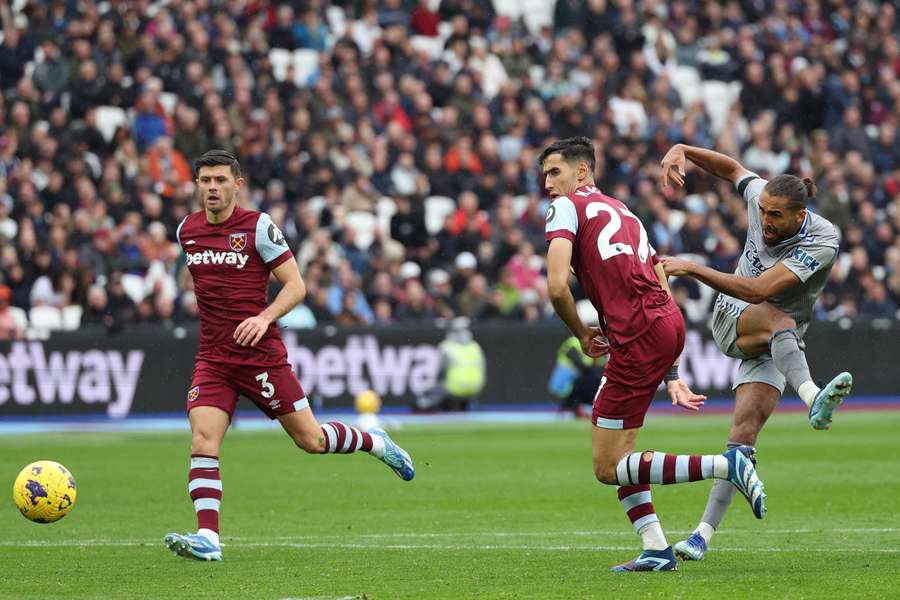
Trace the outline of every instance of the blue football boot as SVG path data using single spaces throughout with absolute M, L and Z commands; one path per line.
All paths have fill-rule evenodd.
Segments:
M 693 532 L 688 539 L 676 543 L 674 547 L 674 551 L 677 557 L 683 560 L 687 560 L 698 561 L 703 559 L 708 548 L 706 541 L 699 533 Z
M 379 436 L 384 440 L 384 456 L 380 459 L 389 466 L 399 477 L 405 481 L 409 481 L 413 479 L 415 475 L 415 470 L 412 459 L 408 453 L 395 443 L 385 431 L 379 428 L 374 428 L 369 430 L 369 434 Z
M 672 571 L 677 570 L 677 563 L 675 555 L 671 546 L 663 550 L 645 550 L 635 559 L 626 563 L 612 567 L 611 571 L 624 572 L 651 571 Z
M 815 430 L 829 429 L 832 421 L 832 416 L 835 409 L 851 391 L 853 382 L 852 374 L 842 371 L 823 388 L 818 393 L 810 406 L 808 415 L 810 423 Z
M 221 547 L 212 543 L 209 539 L 204 536 L 196 534 L 188 534 L 182 535 L 174 533 L 169 533 L 164 538 L 164 542 L 169 550 L 175 554 L 186 558 L 209 561 L 222 561 L 222 556 Z
M 762 519 L 766 512 L 764 487 L 757 474 L 752 458 L 755 450 L 749 446 L 739 446 L 727 451 L 723 454 L 728 461 L 728 479 L 747 499 L 750 504 L 754 514 L 758 519 Z

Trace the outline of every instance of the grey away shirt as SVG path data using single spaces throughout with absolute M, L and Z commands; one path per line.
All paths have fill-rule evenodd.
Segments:
M 809 211 L 799 232 L 794 236 L 771 248 L 765 244 L 759 205 L 759 198 L 767 182 L 754 174 L 740 180 L 737 184 L 737 189 L 748 203 L 749 222 L 746 243 L 735 273 L 740 276 L 755 278 L 780 262 L 799 277 L 800 282 L 777 296 L 767 300 L 796 321 L 799 335 L 803 335 L 812 319 L 812 311 L 816 298 L 826 283 L 836 258 L 840 239 L 836 227 L 826 219 Z

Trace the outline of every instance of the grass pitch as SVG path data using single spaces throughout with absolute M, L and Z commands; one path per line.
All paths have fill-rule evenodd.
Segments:
M 10 485 L 21 467 L 37 459 L 54 459 L 69 467 L 78 481 L 78 501 L 71 514 L 56 524 L 38 525 L 21 518 L 8 495 L 0 505 L 0 598 L 243 598 L 254 599 L 597 598 L 884 598 L 900 596 L 900 412 L 840 413 L 831 432 L 813 432 L 800 414 L 778 414 L 767 427 L 759 444 L 760 473 L 769 494 L 769 513 L 762 522 L 755 520 L 745 500 L 738 495 L 705 562 L 681 564 L 678 573 L 612 574 L 607 567 L 637 556 L 640 544 L 617 501 L 614 490 L 592 480 L 589 424 L 408 426 L 393 436 L 414 455 L 417 479 L 406 484 L 369 455 L 310 457 L 295 449 L 281 432 L 229 432 L 221 457 L 224 493 L 221 517 L 224 562 L 196 563 L 173 556 L 161 544 L 165 532 L 193 530 L 197 523 L 186 491 L 188 434 L 54 434 L 0 437 L 0 480 Z M 650 417 L 638 440 L 638 449 L 704 453 L 721 452 L 728 426 L 728 417 Z M 654 502 L 672 544 L 690 530 L 701 516 L 710 482 L 653 487 Z

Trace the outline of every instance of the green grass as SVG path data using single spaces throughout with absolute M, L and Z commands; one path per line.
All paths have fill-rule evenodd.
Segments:
M 78 479 L 78 498 L 72 514 L 54 525 L 37 525 L 23 519 L 8 498 L 0 503 L 0 598 L 363 598 L 374 599 L 473 598 L 824 598 L 897 597 L 900 574 L 900 412 L 841 413 L 832 432 L 813 432 L 798 413 L 775 416 L 759 444 L 761 474 L 769 495 L 769 513 L 762 523 L 754 519 L 745 501 L 738 496 L 705 562 L 682 564 L 675 574 L 615 574 L 608 567 L 636 556 L 640 546 L 611 489 L 595 482 L 591 473 L 588 423 L 406 427 L 393 437 L 411 451 L 419 468 L 415 482 L 405 483 L 369 456 L 308 456 L 294 449 L 282 433 L 237 431 L 228 435 L 222 457 L 224 562 L 189 562 L 170 554 L 160 542 L 165 532 L 191 530 L 196 524 L 186 490 L 187 434 L 53 434 L 0 437 L 0 473 L 9 487 L 21 466 L 45 457 L 65 463 Z M 720 451 L 727 431 L 727 417 L 650 418 L 637 446 L 679 453 Z M 693 527 L 703 510 L 708 482 L 654 488 L 654 502 L 672 543 Z

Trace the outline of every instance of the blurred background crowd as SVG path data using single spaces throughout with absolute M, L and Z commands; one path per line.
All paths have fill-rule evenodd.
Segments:
M 183 216 L 196 209 L 191 161 L 211 147 L 232 149 L 240 157 L 247 183 L 239 199 L 242 206 L 267 211 L 285 233 L 310 291 L 305 302 L 281 321 L 288 326 L 388 324 L 467 316 L 475 320 L 539 321 L 552 318 L 544 281 L 544 217 L 548 206 L 534 158 L 554 138 L 588 134 L 598 148 L 597 184 L 640 215 L 659 254 L 686 254 L 722 270 L 733 270 L 744 243 L 747 206 L 730 186 L 689 171 L 685 189 L 663 191 L 658 186 L 658 162 L 670 145 L 680 142 L 718 149 L 764 176 L 787 172 L 815 178 L 820 192 L 812 208 L 840 226 L 843 251 L 816 309 L 820 320 L 897 319 L 900 296 L 900 78 L 897 9 L 892 2 L 757 0 L 714 2 L 606 0 L 511 1 L 441 0 L 227 0 L 104 0 L 0 0 L 0 278 L 0 338 L 19 337 L 26 327 L 67 330 L 94 324 L 116 331 L 135 322 L 168 326 L 197 319 L 197 302 L 174 233 Z M 678 281 L 673 289 L 690 322 L 705 323 L 713 297 L 709 289 Z

